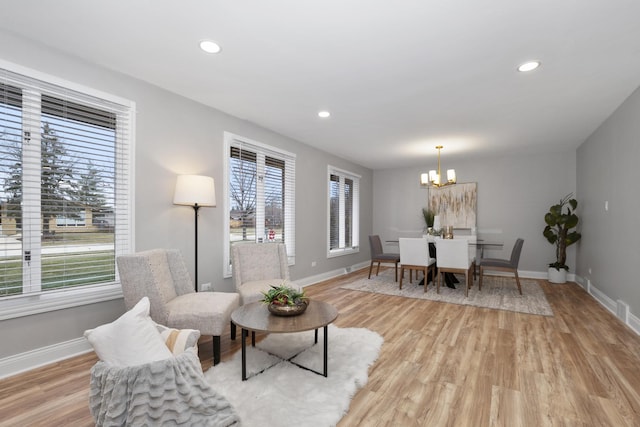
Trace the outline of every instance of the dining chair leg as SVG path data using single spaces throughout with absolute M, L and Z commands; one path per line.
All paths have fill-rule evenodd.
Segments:
M 395 280 L 397 283 L 398 279 L 398 264 L 399 263 L 395 262 Z
M 484 269 L 483 266 L 480 266 L 479 281 L 479 291 L 481 291 L 483 278 Z
M 370 266 L 369 272 L 368 279 L 370 279 L 373 266 L 374 262 L 372 259 Z
M 405 267 L 401 266 L 400 276 L 399 285 L 399 289 L 402 289 L 402 283 L 404 275 L 404 268 Z
M 517 269 L 514 270 L 515 276 L 515 277 L 518 289 L 520 293 L 521 296 L 522 294 L 522 292 L 520 283 L 518 274 Z
M 469 283 L 470 276 L 468 271 L 466 272 L 465 273 L 465 297 L 468 297 Z
M 378 261 L 377 265 L 376 276 L 378 276 L 379 275 L 380 261 Z

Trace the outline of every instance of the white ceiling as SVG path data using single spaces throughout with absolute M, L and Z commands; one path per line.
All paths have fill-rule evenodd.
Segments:
M 140 79 L 374 169 L 421 165 L 434 166 L 437 144 L 443 144 L 443 167 L 458 156 L 485 156 L 511 152 L 529 153 L 575 149 L 640 85 L 640 1 L 634 0 L 268 0 L 104 0 L 0 0 L 0 28 Z M 220 55 L 206 55 L 197 47 L 200 39 L 214 39 L 224 48 Z M 543 62 L 538 70 L 528 74 L 516 72 L 517 65 L 532 58 Z M 329 109 L 332 118 L 319 119 L 316 112 Z

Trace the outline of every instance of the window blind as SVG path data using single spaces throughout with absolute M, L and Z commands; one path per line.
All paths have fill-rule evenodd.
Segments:
M 3 273 L 0 282 L 0 296 L 29 295 L 116 284 L 115 258 L 120 255 L 131 251 L 131 226 L 130 181 L 133 107 L 131 103 L 77 89 L 69 86 L 15 73 L 8 70 L 0 70 L 0 79 L 0 227 L 0 267 Z

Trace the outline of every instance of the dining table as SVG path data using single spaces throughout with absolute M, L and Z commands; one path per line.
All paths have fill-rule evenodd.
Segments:
M 468 238 L 470 246 L 475 246 L 480 253 L 479 259 L 484 258 L 484 253 L 485 249 L 494 250 L 501 250 L 503 247 L 503 243 L 496 235 L 460 235 L 454 238 Z M 422 237 L 427 237 L 427 241 L 429 245 L 429 256 L 437 260 L 437 256 L 435 246 L 435 240 L 437 236 L 427 234 Z M 455 284 L 459 282 L 453 273 L 445 273 L 444 278 L 445 285 L 450 288 L 455 289 Z M 396 240 L 386 240 L 385 242 L 389 244 L 398 244 L 400 240 L 394 239 Z M 424 277 L 417 285 L 424 285 Z M 427 276 L 428 282 L 436 279 Z M 436 263 L 436 275 L 437 273 L 437 261 Z

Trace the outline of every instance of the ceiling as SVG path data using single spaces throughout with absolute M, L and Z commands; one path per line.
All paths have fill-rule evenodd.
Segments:
M 443 166 L 462 156 L 480 157 L 514 153 L 535 153 L 576 149 L 640 84 L 640 2 L 636 0 L 348 0 L 303 1 L 299 0 L 187 0 L 183 1 L 133 0 L 90 1 L 82 0 L 0 0 L 1 13 L 0 28 L 100 65 L 143 80 L 372 169 L 417 166 L 434 167 L 438 143 L 442 145 Z M 216 55 L 202 53 L 197 44 L 203 39 L 217 40 L 223 51 Z M 539 69 L 530 73 L 516 72 L 517 65 L 532 58 L 543 62 Z M 318 110 L 330 110 L 331 118 L 319 119 Z

